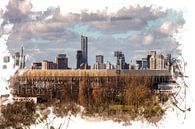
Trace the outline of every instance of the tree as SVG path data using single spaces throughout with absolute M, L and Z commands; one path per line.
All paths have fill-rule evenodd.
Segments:
M 125 103 L 128 105 L 132 105 L 130 106 L 134 107 L 134 111 L 136 111 L 137 112 L 141 106 L 142 107 L 146 105 L 145 104 L 149 101 L 152 100 L 152 93 L 150 88 L 149 87 L 150 83 L 149 85 L 149 78 L 145 77 L 133 77 L 131 78 L 127 78 L 126 81 L 126 87 L 124 95 Z
M 79 101 L 79 104 L 85 107 L 88 105 L 88 92 L 87 94 L 88 90 L 87 79 L 86 77 L 84 78 L 82 79 L 84 80 L 80 80 L 79 89 L 79 99 L 78 97 Z

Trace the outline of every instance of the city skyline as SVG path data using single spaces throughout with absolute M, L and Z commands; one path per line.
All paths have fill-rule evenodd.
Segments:
M 81 50 L 77 50 L 75 54 L 76 62 L 77 62 L 75 67 L 70 67 L 69 64 L 69 60 L 73 60 L 74 59 L 69 59 L 66 53 L 58 53 L 55 58 L 55 62 L 44 58 L 41 62 L 39 61 L 31 62 L 31 66 L 29 67 L 32 69 L 40 69 L 44 70 L 51 69 L 61 69 L 59 70 L 68 69 L 114 69 L 121 70 L 125 69 L 136 70 L 156 70 L 154 69 L 161 70 L 166 70 L 171 71 L 170 65 L 172 64 L 172 58 L 175 59 L 172 56 L 172 53 L 167 53 L 163 55 L 162 53 L 158 53 L 157 51 L 153 50 L 148 51 L 148 54 L 140 58 L 140 57 L 133 61 L 128 62 L 124 59 L 126 59 L 125 54 L 121 51 L 115 51 L 114 50 L 113 55 L 116 59 L 115 64 L 113 64 L 109 61 L 104 62 L 104 55 L 95 55 L 95 62 L 92 64 L 88 64 L 88 37 L 86 36 L 81 35 Z M 16 52 L 14 56 L 13 55 L 14 61 L 14 67 L 19 67 L 19 69 L 29 68 L 28 66 L 26 67 L 24 48 L 22 47 L 20 52 Z M 9 57 L 4 57 L 4 62 L 8 62 L 10 57 Z
M 28 60 L 27 64 L 29 67 L 29 62 L 40 61 L 45 58 L 52 60 L 57 53 L 66 53 L 70 59 L 75 58 L 75 54 L 78 49 L 78 45 L 80 41 L 80 35 L 88 35 L 90 44 L 89 45 L 90 49 L 88 53 L 100 54 L 105 56 L 105 61 L 109 60 L 113 63 L 115 60 L 112 51 L 122 51 L 126 56 L 132 58 L 126 58 L 127 62 L 139 56 L 143 56 L 147 50 L 155 50 L 169 52 L 176 54 L 181 53 L 178 49 L 179 44 L 176 40 L 173 35 L 178 32 L 180 28 L 182 28 L 185 23 L 182 12 L 170 9 L 164 10 L 157 8 L 142 6 L 128 6 L 119 8 L 116 12 L 109 12 L 106 8 L 99 11 L 89 12 L 91 11 L 71 12 L 65 12 L 59 7 L 49 7 L 42 11 L 36 11 L 31 9 L 35 6 L 30 2 L 21 2 L 14 0 L 9 2 L 8 1 L 7 10 L 2 16 L 4 20 L 2 24 L 2 32 L 4 26 L 8 26 L 14 24 L 13 30 L 7 42 L 8 48 L 12 54 L 15 52 L 18 46 L 23 46 L 26 51 L 26 57 Z M 95 60 L 94 55 L 87 55 L 91 65 Z M 74 59 L 69 62 L 71 67 L 75 66 L 76 62 Z M 25 8 L 27 10 L 22 10 L 16 6 L 16 4 L 20 5 L 19 7 Z
M 105 0 L 92 1 L 62 0 L 2 0 L 0 3 L 0 22 L 1 78 L 1 115 L 0 126 L 7 128 L 68 128 L 72 129 L 79 128 L 111 128 L 115 129 L 136 128 L 193 128 L 193 102 L 194 94 L 190 91 L 195 91 L 191 85 L 194 65 L 190 59 L 192 50 L 193 30 L 194 25 L 192 12 L 194 8 L 191 1 L 184 2 L 180 1 L 146 0 L 115 0 L 117 1 Z

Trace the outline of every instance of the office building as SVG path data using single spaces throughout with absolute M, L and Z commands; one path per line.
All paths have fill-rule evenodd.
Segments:
M 32 65 L 32 69 L 42 69 L 42 62 L 34 62 Z
M 156 69 L 156 60 L 154 56 L 152 55 L 149 60 L 150 64 L 149 62 L 149 69 Z
M 96 55 L 96 62 L 93 67 L 95 69 L 105 69 L 106 67 L 106 65 L 104 63 L 104 59 L 103 55 Z
M 116 69 L 129 69 L 126 67 L 128 67 L 126 63 L 125 62 L 125 58 L 124 54 L 120 51 L 116 51 L 115 50 L 114 55 L 117 59 L 116 64 Z
M 105 69 L 106 68 L 106 64 L 102 63 L 100 63 L 96 62 L 93 67 L 95 69 Z
M 148 64 L 148 68 L 151 69 L 156 69 L 156 51 L 149 51 L 149 53 L 147 57 Z
M 23 50 L 23 48 L 22 46 L 21 53 L 20 52 L 16 52 L 14 56 L 14 67 L 18 67 L 19 69 L 23 69 L 25 66 L 25 58 Z
M 51 61 L 45 60 L 43 60 L 42 63 L 42 70 L 55 69 L 57 69 L 55 67 L 55 63 Z
M 143 58 L 140 60 L 136 60 L 136 64 L 137 64 L 139 70 L 144 70 L 148 69 L 148 63 L 147 58 Z
M 165 69 L 164 56 L 162 54 L 158 54 L 160 55 L 157 55 L 156 60 L 156 69 Z
M 66 54 L 57 54 L 59 55 L 55 58 L 57 59 L 55 60 L 57 65 L 57 69 L 68 69 L 68 57 L 67 59 Z
M 43 60 L 42 63 L 42 70 L 46 70 L 50 68 L 49 67 L 48 60 Z
M 104 56 L 102 55 L 96 55 L 96 62 L 100 64 L 103 64 L 104 62 Z
M 171 69 L 171 65 L 172 65 L 171 59 L 172 61 L 171 54 L 167 54 L 165 59 L 164 60 L 165 65 L 164 63 L 165 67 L 165 69 L 169 70 L 170 73 Z
M 88 37 L 81 35 L 81 50 L 77 50 L 76 59 L 77 57 L 77 63 L 76 68 L 79 69 L 89 69 L 90 67 L 88 64 Z
M 15 67 L 19 67 L 20 63 L 20 53 L 18 52 L 16 52 L 14 58 L 14 65 Z
M 149 51 L 149 55 L 156 57 L 156 51 Z
M 114 69 L 114 65 L 112 64 L 110 63 L 112 62 L 107 61 L 106 64 L 106 69 Z
M 100 64 L 96 62 L 97 63 L 93 64 L 93 69 L 101 69 L 100 66 Z
M 88 37 L 81 35 L 81 47 L 82 53 L 83 63 L 87 65 L 88 65 Z
M 83 55 L 82 50 L 77 50 L 76 58 L 77 60 L 77 64 L 76 68 L 79 69 L 80 69 L 81 65 L 83 62 Z

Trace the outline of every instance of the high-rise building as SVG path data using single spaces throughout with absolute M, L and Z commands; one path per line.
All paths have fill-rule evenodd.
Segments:
M 19 67 L 17 68 L 23 69 L 25 66 L 25 58 L 23 50 L 23 48 L 22 46 L 21 53 L 20 52 L 16 52 L 14 58 L 14 67 Z
M 48 61 L 48 69 L 55 69 L 54 66 L 55 63 L 52 61 Z
M 20 63 L 20 53 L 18 52 L 16 52 L 14 58 L 14 65 L 15 67 L 19 67 Z
M 57 65 L 57 69 L 68 69 L 68 57 L 67 59 L 66 54 L 57 54 L 59 55 L 55 58 L 57 59 L 55 60 Z
M 80 69 L 81 65 L 83 62 L 83 55 L 82 50 L 77 50 L 76 58 L 77 60 L 77 67 L 75 68 Z
M 149 51 L 149 55 L 156 57 L 156 51 Z
M 144 70 L 142 69 L 148 69 L 148 63 L 147 58 L 143 58 L 140 60 L 136 60 L 136 64 L 138 65 L 138 69 Z
M 156 60 L 156 69 L 164 69 L 165 68 L 164 65 L 165 67 L 164 57 L 161 53 L 160 55 L 157 55 Z
M 83 63 L 87 65 L 88 65 L 88 37 L 81 35 L 81 47 L 82 53 Z
M 103 64 L 104 62 L 104 56 L 102 55 L 96 55 L 96 62 L 100 64 Z
M 42 63 L 42 70 L 53 69 L 55 69 L 55 63 L 51 61 L 45 60 L 43 60 Z M 38 63 L 38 65 L 39 65 L 39 64 Z
M 116 65 L 116 69 L 126 69 L 127 67 L 126 68 L 125 58 L 124 54 L 120 51 L 116 51 L 115 50 L 114 55 L 117 59 Z
M 96 55 L 96 63 L 94 65 L 94 69 L 105 69 L 106 65 L 104 63 L 104 59 L 103 55 Z
M 156 51 L 149 51 L 149 53 L 147 57 L 148 64 L 148 68 L 151 69 L 156 69 Z
M 151 55 L 147 55 L 147 59 L 146 57 L 148 65 L 148 69 L 150 69 L 150 59 Z
M 25 66 L 25 58 L 23 50 L 23 46 L 22 48 L 20 58 L 20 69 L 23 69 Z
M 106 68 L 106 64 L 102 63 L 101 64 L 96 62 L 93 66 L 94 69 L 105 69 Z
M 42 63 L 42 70 L 46 70 L 49 69 L 48 60 L 43 60 Z
M 171 59 L 171 54 L 167 54 L 165 60 L 164 59 L 165 63 L 165 69 L 169 70 L 170 73 L 171 70 L 171 64 L 172 66 Z
M 156 58 L 152 55 L 150 58 L 149 63 L 150 61 L 149 65 L 149 69 L 156 69 Z

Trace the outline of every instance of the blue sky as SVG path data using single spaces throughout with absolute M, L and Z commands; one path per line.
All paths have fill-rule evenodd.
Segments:
M 107 12 L 105 9 L 94 12 L 83 10 L 79 12 L 63 12 L 61 8 L 57 6 L 52 7 L 48 5 L 48 8 L 41 11 L 33 11 L 33 3 L 28 1 L 10 0 L 7 6 L 6 5 L 7 10 L 1 13 L 1 19 L 3 19 L 3 23 L 1 25 L 2 34 L 4 30 L 4 26 L 10 24 L 14 25 L 12 32 L 8 40 L 8 47 L 12 53 L 20 49 L 20 46 L 24 46 L 26 54 L 28 55 L 28 62 L 39 61 L 44 59 L 53 60 L 58 53 L 66 53 L 69 58 L 69 64 L 72 68 L 76 66 L 76 50 L 80 49 L 80 35 L 86 35 L 89 39 L 89 63 L 94 64 L 96 54 L 104 54 L 106 62 L 108 60 L 115 64 L 115 59 L 113 55 L 114 51 L 121 50 L 125 54 L 127 62 L 133 59 L 139 58 L 148 52 L 148 50 L 157 50 L 160 52 L 175 51 L 180 44 L 174 39 L 173 34 L 177 33 L 181 29 L 185 23 L 182 12 L 170 9 L 164 10 L 157 8 L 142 6 L 130 6 L 122 7 L 115 12 Z

